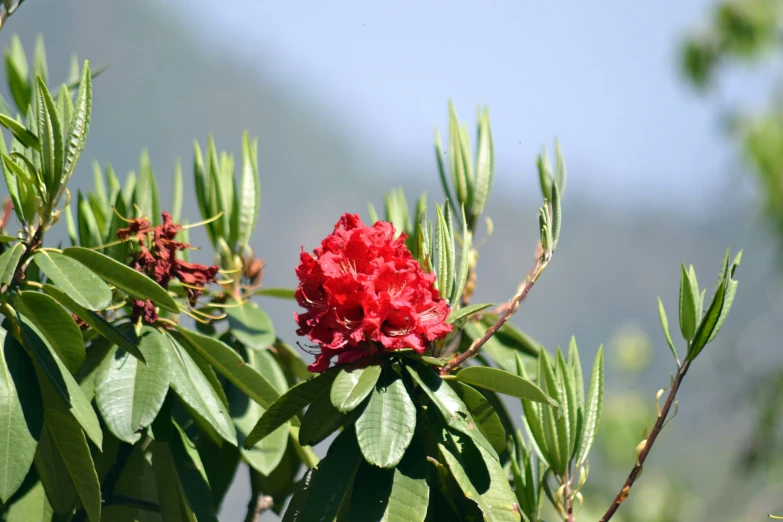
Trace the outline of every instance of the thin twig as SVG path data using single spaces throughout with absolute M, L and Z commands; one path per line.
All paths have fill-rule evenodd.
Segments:
M 0 30 L 4 26 L 6 21 L 11 15 L 15 13 L 17 9 L 21 6 L 24 0 L 20 0 L 16 5 L 9 8 L 1 13 L 0 14 Z
M 446 375 L 470 358 L 474 356 L 478 351 L 507 321 L 517 310 L 533 286 L 543 270 L 546 266 L 549 260 L 549 256 L 547 253 L 537 258 L 535 265 L 528 274 L 523 285 L 520 288 L 496 323 L 489 327 L 482 337 L 473 341 L 470 347 L 464 353 L 455 355 L 440 371 L 441 375 Z
M 690 361 L 686 359 L 677 373 L 664 405 L 652 430 L 648 437 L 644 447 L 639 455 L 636 463 L 625 482 L 608 509 L 599 522 L 606 522 L 610 520 L 622 503 L 628 497 L 631 488 L 640 474 L 645 461 L 664 425 L 669 412 L 674 403 L 677 392 L 690 366 Z

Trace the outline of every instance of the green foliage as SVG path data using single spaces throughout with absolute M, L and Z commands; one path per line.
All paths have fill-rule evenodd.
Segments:
M 428 218 L 426 194 L 410 207 L 401 188 L 385 197 L 385 219 L 407 235 L 406 244 L 450 307 L 441 317 L 453 330 L 420 353 L 411 348 L 389 351 L 376 341 L 364 341 L 370 357 L 346 362 L 312 376 L 298 352 L 278 338 L 272 321 L 262 307 L 264 297 L 310 299 L 302 290 L 262 287 L 263 262 L 251 247 L 261 199 L 256 140 L 243 134 L 239 180 L 233 154 L 218 150 L 210 136 L 204 149 L 194 142 L 193 178 L 200 221 L 182 227 L 184 181 L 181 161 L 174 168 L 172 196 L 162 195 L 146 150 L 141 153 L 138 168 L 121 181 L 109 165 L 92 164 L 93 189 L 77 193 L 72 210 L 68 182 L 77 172 L 91 117 L 93 76 L 88 62 L 52 95 L 43 42 L 38 41 L 31 61 L 15 36 L 6 52 L 6 77 L 17 111 L 0 102 L 0 124 L 10 132 L 0 140 L 4 178 L 20 228 L 8 235 L 8 219 L 0 225 L 0 392 L 0 514 L 6 520 L 217 520 L 218 510 L 241 462 L 248 465 L 253 498 L 270 497 L 278 514 L 288 500 L 283 520 L 376 520 L 539 521 L 544 492 L 564 520 L 573 520 L 589 470 L 588 458 L 601 420 L 604 386 L 603 350 L 599 347 L 586 390 L 576 341 L 554 355 L 508 321 L 553 257 L 561 235 L 566 167 L 557 142 L 554 174 L 545 150 L 537 162 L 544 201 L 539 215 L 540 237 L 535 264 L 511 301 L 498 305 L 472 303 L 478 256 L 473 240 L 489 197 L 494 174 L 494 151 L 487 109 L 479 111 L 475 158 L 466 128 L 450 105 L 448 166 L 438 137 L 435 150 L 446 201 Z M 719 332 L 734 299 L 739 254 L 731 264 L 727 251 L 715 292 L 705 308 L 693 268 L 682 271 L 679 320 L 689 350 L 677 378 Z M 216 265 L 208 266 L 188 261 L 188 228 L 204 225 Z M 63 215 L 72 246 L 61 249 L 48 246 L 47 233 Z M 520 430 L 505 408 L 501 395 L 521 400 L 524 413 Z M 322 462 L 310 448 L 336 434 Z M 660 315 L 671 350 L 677 358 L 662 304 Z

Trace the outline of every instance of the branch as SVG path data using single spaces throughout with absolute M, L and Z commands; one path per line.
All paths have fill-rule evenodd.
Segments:
M 535 265 L 528 274 L 524 282 L 520 287 L 517 294 L 512 299 L 496 323 L 489 327 L 482 337 L 476 339 L 464 353 L 455 355 L 440 371 L 441 375 L 446 375 L 470 358 L 476 355 L 478 351 L 508 320 L 517 310 L 522 301 L 523 301 L 548 263 L 551 255 L 550 253 L 546 252 L 537 258 Z
M 9 6 L 7 4 L 6 10 L 0 13 L 0 29 L 2 29 L 5 25 L 6 20 L 13 14 L 15 13 L 17 9 L 21 6 L 24 0 L 19 0 L 17 4 L 13 6 Z
M 641 473 L 642 467 L 645 461 L 664 425 L 669 412 L 674 403 L 677 392 L 689 368 L 691 361 L 686 359 L 678 371 L 668 395 L 667 399 L 647 440 L 644 447 L 639 455 L 636 463 L 625 482 L 623 486 L 616 496 L 612 504 L 608 509 L 599 522 L 606 522 L 610 520 L 622 503 L 628 497 L 631 488 Z

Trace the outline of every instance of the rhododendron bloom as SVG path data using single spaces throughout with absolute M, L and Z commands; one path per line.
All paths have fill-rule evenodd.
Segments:
M 423 270 L 406 246 L 404 233 L 395 239 L 393 224 L 380 221 L 369 227 L 362 223 L 358 215 L 345 213 L 340 219 L 333 230 L 311 254 L 303 251 L 296 272 L 300 282 L 295 293 L 296 299 L 307 312 L 294 315 L 299 328 L 296 333 L 308 336 L 320 349 L 315 362 L 309 366 L 311 372 L 321 372 L 328 368 L 332 358 L 337 356 L 337 365 L 361 360 L 379 352 L 410 348 L 422 354 L 433 341 L 446 335 L 452 330 L 452 325 L 445 322 L 449 312 L 448 304 L 434 287 L 436 276 Z

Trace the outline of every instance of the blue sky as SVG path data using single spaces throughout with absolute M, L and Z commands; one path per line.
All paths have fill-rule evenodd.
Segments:
M 570 187 L 592 200 L 614 200 L 626 205 L 708 204 L 727 185 L 729 173 L 737 168 L 737 156 L 718 128 L 717 102 L 699 98 L 680 78 L 677 65 L 677 46 L 686 32 L 706 21 L 711 2 L 702 0 L 645 2 L 450 1 L 340 2 L 262 2 L 242 0 L 226 3 L 203 0 L 173 0 L 169 5 L 201 34 L 208 52 L 230 52 L 250 68 L 255 63 L 272 63 L 280 82 L 293 81 L 311 93 L 343 126 L 342 131 L 360 136 L 372 150 L 397 162 L 409 173 L 432 168 L 432 138 L 435 124 L 445 129 L 447 100 L 452 97 L 462 118 L 473 118 L 478 104 L 488 104 L 492 118 L 499 183 L 533 188 L 533 160 L 540 147 L 559 136 L 570 167 Z M 720 100 L 752 104 L 764 99 L 765 81 L 735 73 L 723 86 Z

